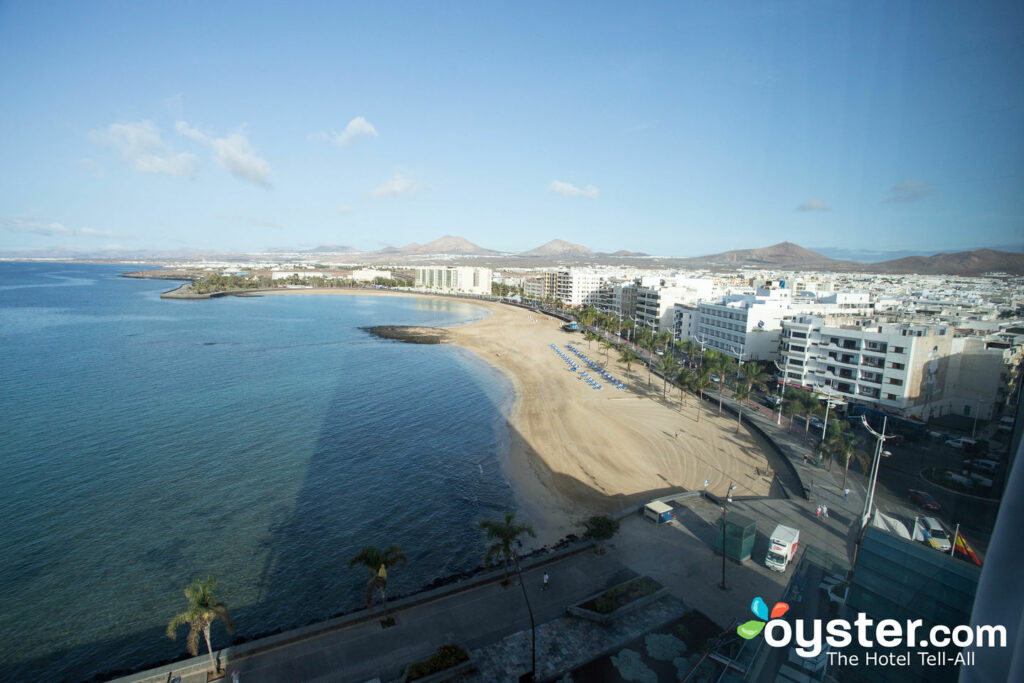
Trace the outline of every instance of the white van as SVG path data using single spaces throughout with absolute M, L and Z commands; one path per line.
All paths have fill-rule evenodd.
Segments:
M 930 544 L 938 550 L 948 552 L 951 548 L 951 539 L 942 524 L 935 517 L 922 517 L 921 522 L 930 538 Z

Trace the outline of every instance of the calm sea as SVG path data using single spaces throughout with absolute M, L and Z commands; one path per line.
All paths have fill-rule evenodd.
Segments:
M 181 590 L 195 577 L 216 576 L 219 597 L 228 604 L 241 638 L 308 623 L 362 605 L 366 571 L 347 567 L 361 546 L 401 544 L 411 563 L 390 573 L 389 594 L 408 593 L 433 579 L 479 565 L 484 547 L 475 523 L 513 509 L 513 495 L 497 466 L 509 440 L 504 419 L 513 392 L 507 382 L 488 366 L 456 347 L 414 345 L 376 339 L 357 328 L 374 324 L 450 325 L 479 318 L 487 312 L 462 302 L 359 296 L 276 296 L 198 301 L 161 301 L 158 294 L 176 283 L 118 278 L 126 266 L 0 262 L 0 680 L 79 680 L 176 656 L 184 651 L 183 632 L 176 643 L 162 635 L 168 620 L 187 606 Z M 218 626 L 215 643 L 226 646 L 231 640 Z

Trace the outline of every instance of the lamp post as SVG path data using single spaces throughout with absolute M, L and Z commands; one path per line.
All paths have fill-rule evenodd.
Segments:
M 885 434 L 885 430 L 887 426 L 887 416 L 883 420 L 883 425 L 882 432 L 877 432 L 871 428 L 867 420 L 866 416 L 862 415 L 861 420 L 864 427 L 877 439 L 875 455 L 869 477 L 869 486 L 862 515 L 862 521 L 861 528 L 865 527 L 873 505 L 873 501 L 881 457 L 891 455 L 888 451 L 883 450 L 884 441 L 888 438 Z
M 737 487 L 731 481 L 727 493 L 726 501 L 722 506 L 722 575 L 720 587 L 721 590 L 727 590 L 725 577 L 726 559 L 726 533 L 727 511 L 727 504 L 732 500 L 732 491 Z
M 822 442 L 825 442 L 828 421 L 828 417 L 829 411 L 831 404 L 831 398 L 832 388 L 830 382 L 827 386 L 827 395 L 826 410 L 822 432 Z
M 777 425 L 781 426 L 782 411 L 783 405 L 783 396 L 784 388 L 788 379 L 789 355 L 786 355 L 785 365 L 784 367 L 782 381 L 779 385 L 779 408 L 778 412 Z M 778 364 L 776 360 L 776 367 L 778 370 Z
M 532 683 L 535 679 L 536 667 L 536 633 L 534 617 L 529 599 L 524 584 L 520 568 L 518 551 L 515 554 L 515 569 L 521 587 L 531 623 L 531 669 L 529 673 L 520 677 L 520 681 Z
M 981 398 L 980 395 L 976 397 L 976 407 L 971 437 L 973 438 L 975 437 L 980 411 Z

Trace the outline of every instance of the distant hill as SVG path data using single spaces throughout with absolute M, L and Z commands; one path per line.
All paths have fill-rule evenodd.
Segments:
M 790 242 L 786 241 L 772 246 L 755 249 L 734 250 L 706 256 L 684 259 L 696 265 L 718 265 L 722 266 L 806 269 L 848 270 L 850 262 L 838 261 Z
M 582 245 L 572 243 L 558 239 L 554 239 L 541 246 L 531 250 L 520 253 L 519 256 L 526 257 L 569 258 L 573 258 L 594 256 L 594 252 L 588 248 Z
M 988 249 L 980 249 L 962 252 L 937 254 L 932 256 L 917 256 L 897 259 L 871 264 L 869 270 L 875 272 L 906 274 L 910 273 L 929 274 L 963 275 L 967 276 L 993 272 L 1000 272 L 1024 276 L 1024 253 L 1005 252 Z
M 623 258 L 628 257 L 646 257 L 650 255 L 642 252 L 636 252 L 624 250 L 620 250 L 609 254 L 605 254 L 606 256 Z
M 361 251 L 350 246 L 328 245 L 321 245 L 314 248 L 297 252 L 298 253 L 323 253 L 350 254 L 359 253 Z
M 418 248 L 415 253 L 424 254 L 480 255 L 497 255 L 499 252 L 483 248 L 461 237 L 448 235 L 444 236 L 428 243 Z

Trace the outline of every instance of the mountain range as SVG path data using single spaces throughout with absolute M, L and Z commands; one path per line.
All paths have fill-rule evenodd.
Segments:
M 281 248 L 269 250 L 259 255 L 316 255 L 330 262 L 328 257 L 342 255 L 347 257 L 346 263 L 405 265 L 437 263 L 485 263 L 494 267 L 539 267 L 555 265 L 629 265 L 648 268 L 715 269 L 730 270 L 749 268 L 786 270 L 907 274 L 936 274 L 969 276 L 990 273 L 1024 274 L 1024 253 L 986 249 L 912 256 L 872 262 L 833 258 L 787 241 L 767 247 L 735 250 L 699 257 L 663 257 L 622 250 L 611 253 L 594 251 L 583 245 L 555 239 L 535 248 L 515 254 L 483 248 L 462 237 L 446 235 L 425 244 L 413 243 L 400 247 L 387 247 L 373 251 L 360 251 L 350 246 L 326 245 L 301 250 Z M 211 254 L 192 249 L 173 252 L 135 251 L 87 252 L 63 249 L 41 252 L 3 252 L 0 257 L 16 259 L 20 258 L 128 261 L 193 260 L 203 257 L 245 261 L 250 254 Z

